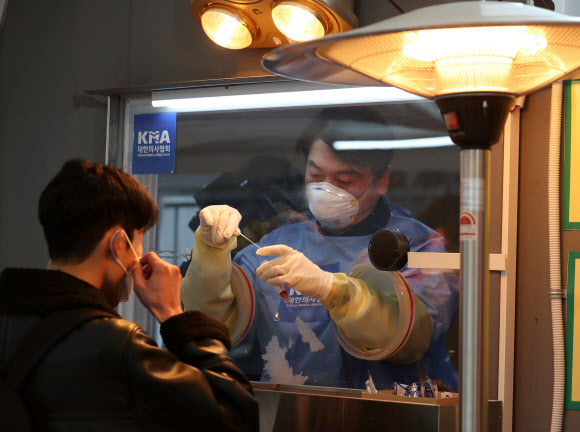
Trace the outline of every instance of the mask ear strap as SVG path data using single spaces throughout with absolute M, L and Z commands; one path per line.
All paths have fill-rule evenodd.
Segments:
M 125 273 L 128 273 L 125 267 L 121 262 L 116 255 L 114 251 L 113 244 L 115 237 L 122 231 L 124 232 L 124 230 L 117 230 L 111 237 L 110 242 L 110 249 L 113 256 L 116 261 L 123 269 Z
M 123 229 L 123 231 L 128 242 L 130 247 L 134 254 L 136 259 L 139 260 L 139 258 L 140 258 L 136 252 L 136 251 L 127 233 Z M 116 236 L 116 233 L 115 234 Z
M 373 185 L 377 183 L 377 180 L 374 176 L 373 179 L 371 183 L 359 198 L 356 199 L 357 201 L 361 199 L 371 188 Z

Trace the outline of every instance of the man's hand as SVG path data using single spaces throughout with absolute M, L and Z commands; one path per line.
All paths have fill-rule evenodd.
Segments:
M 134 290 L 143 304 L 156 318 L 161 323 L 173 316 L 183 312 L 181 305 L 180 291 L 181 281 L 181 274 L 179 268 L 160 259 L 157 254 L 153 252 L 149 252 L 138 261 L 134 261 L 129 269 L 134 279 Z
M 214 205 L 206 207 L 200 211 L 200 231 L 203 240 L 207 245 L 218 248 L 222 248 L 228 244 L 233 236 L 238 236 L 240 233 L 238 226 L 242 216 L 236 209 L 226 205 Z
M 256 269 L 256 274 L 260 276 L 261 280 L 275 286 L 279 286 L 286 285 L 299 291 L 305 295 L 324 301 L 327 297 L 332 287 L 333 278 L 333 274 L 321 269 L 300 252 L 282 244 L 263 247 L 257 250 L 256 254 L 263 256 L 275 255 L 279 255 L 279 257 L 264 263 Z

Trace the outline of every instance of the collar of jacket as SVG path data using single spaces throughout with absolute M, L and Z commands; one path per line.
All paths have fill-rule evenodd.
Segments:
M 7 268 L 0 275 L 0 313 L 13 314 L 32 314 L 42 316 L 61 310 L 83 307 L 92 307 L 106 311 L 119 316 L 115 309 L 109 303 L 101 291 L 88 283 L 67 273 L 56 270 L 28 269 Z
M 326 230 L 317 222 L 317 225 L 320 233 L 325 236 L 345 237 L 371 235 L 377 231 L 386 227 L 390 218 L 390 207 L 385 196 L 381 196 L 371 214 L 351 228 L 339 233 L 333 233 Z

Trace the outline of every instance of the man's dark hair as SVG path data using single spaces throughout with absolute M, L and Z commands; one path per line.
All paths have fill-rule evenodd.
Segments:
M 337 150 L 333 147 L 336 141 L 352 141 L 387 140 L 392 139 L 392 131 L 388 128 L 382 115 L 375 109 L 364 106 L 350 106 L 348 107 L 332 107 L 324 109 L 317 115 L 298 140 L 297 148 L 307 158 L 312 144 L 319 138 L 333 150 L 336 155 L 347 164 L 370 169 L 376 178 L 381 177 L 389 167 L 393 154 L 393 150 Z
M 107 230 L 116 225 L 122 226 L 132 240 L 134 230 L 147 230 L 157 223 L 158 209 L 156 204 L 143 186 L 128 174 L 117 168 L 84 160 L 69 160 L 61 169 L 45 188 L 40 197 L 38 215 L 46 238 L 51 259 L 74 263 L 79 263 L 90 255 Z

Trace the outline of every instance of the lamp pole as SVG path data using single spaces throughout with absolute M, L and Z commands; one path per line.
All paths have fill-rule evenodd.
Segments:
M 461 283 L 459 316 L 460 328 L 460 430 L 464 432 L 471 431 L 487 432 L 488 377 L 489 281 L 489 174 L 490 148 L 486 149 L 461 149 L 461 158 L 460 233 L 460 277 Z
M 460 400 L 459 430 L 463 432 L 487 432 L 488 418 L 489 320 L 489 260 L 490 160 L 491 146 L 499 141 L 506 119 L 515 99 L 512 95 L 493 93 L 472 93 L 438 97 L 435 101 L 442 115 L 451 139 L 461 148 L 460 199 L 460 305 L 459 309 L 460 329 L 460 384 L 459 388 Z

